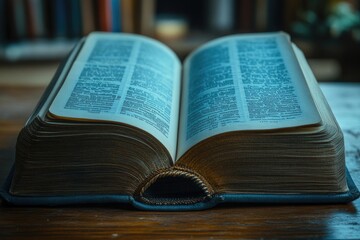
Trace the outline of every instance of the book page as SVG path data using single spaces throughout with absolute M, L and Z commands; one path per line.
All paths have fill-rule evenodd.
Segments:
M 101 120 L 124 123 L 147 131 L 159 140 L 168 150 L 174 159 L 176 151 L 180 92 L 180 62 L 175 54 L 164 45 L 156 41 L 142 36 L 127 34 L 93 33 L 88 36 L 63 85 L 50 107 L 49 111 L 54 117 L 92 121 Z
M 292 48 L 291 43 L 287 35 L 283 33 L 270 33 L 268 34 L 259 34 L 237 35 L 221 38 L 204 45 L 187 58 L 184 67 L 184 80 L 182 94 L 182 101 L 178 147 L 178 158 L 188 150 L 193 145 L 205 139 L 220 133 L 242 130 L 266 130 L 300 126 L 320 123 L 321 119 L 314 103 L 300 67 Z

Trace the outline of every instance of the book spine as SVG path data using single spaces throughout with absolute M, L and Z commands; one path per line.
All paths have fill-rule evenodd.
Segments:
M 89 0 L 81 0 L 81 8 L 82 26 L 82 31 L 83 35 L 88 35 L 90 32 L 95 31 L 95 21 L 94 6 L 94 2 Z
M 134 1 L 132 0 L 121 0 L 121 19 L 122 27 L 121 25 L 122 31 L 130 33 L 135 32 L 135 27 L 134 20 L 135 22 L 134 15 Z
M 82 33 L 82 20 L 81 13 L 80 0 L 69 0 L 70 17 L 69 20 L 70 20 L 69 25 L 69 33 L 70 37 L 74 38 L 78 38 L 81 37 Z
M 154 0 L 141 0 L 140 5 L 140 13 L 141 17 L 140 24 L 140 30 L 141 34 L 147 35 L 150 36 L 154 35 L 155 20 L 156 6 L 156 1 Z
M 111 28 L 112 32 L 120 32 L 121 30 L 121 0 L 111 0 L 111 21 Z
M 210 0 L 208 6 L 208 19 L 209 29 L 215 32 L 229 32 L 233 29 L 234 23 L 234 5 L 235 5 L 233 0 L 222 1 L 220 0 Z
M 43 22 L 45 30 L 45 37 L 49 39 L 52 39 L 54 36 L 54 30 L 52 20 L 53 22 L 53 17 L 51 9 L 52 9 L 52 5 L 51 1 L 47 0 L 43 0 L 42 2 L 43 6 Z
M 51 12 L 53 16 L 53 21 L 54 35 L 55 38 L 65 38 L 67 35 L 67 22 L 66 15 L 67 17 L 66 10 L 66 1 L 62 0 L 53 0 L 53 2 Z
M 25 14 L 27 33 L 27 39 L 34 39 L 35 37 L 35 26 L 34 9 L 33 9 L 34 7 L 31 2 L 31 0 L 25 0 Z
M 20 40 L 21 40 L 25 39 L 27 35 L 26 20 L 25 8 L 25 4 L 24 0 L 13 0 L 12 3 L 12 8 L 14 16 L 14 34 L 15 39 Z
M 27 9 L 28 25 L 29 37 L 32 38 L 42 38 L 46 36 L 45 26 L 44 15 L 44 6 L 42 0 L 27 0 Z
M 99 8 L 99 14 L 100 30 L 102 31 L 106 31 L 108 32 L 112 30 L 111 24 L 112 20 L 111 11 L 111 0 L 99 0 L 98 4 Z

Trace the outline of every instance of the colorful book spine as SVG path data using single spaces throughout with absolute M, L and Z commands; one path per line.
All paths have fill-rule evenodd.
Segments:
M 111 0 L 111 31 L 114 32 L 120 32 L 121 30 L 121 0 Z
M 100 30 L 110 32 L 112 29 L 112 25 L 111 27 L 112 22 L 111 9 L 111 0 L 99 0 L 98 2 L 99 10 L 99 14 Z

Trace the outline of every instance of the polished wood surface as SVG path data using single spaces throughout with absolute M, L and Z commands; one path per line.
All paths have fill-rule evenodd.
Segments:
M 148 212 L 136 210 L 126 205 L 107 205 L 101 206 L 95 205 L 63 207 L 13 207 L 4 205 L 0 206 L 0 239 L 110 239 L 125 238 L 132 239 L 147 238 L 151 239 L 158 238 L 166 239 L 173 238 L 187 239 L 192 238 L 218 239 L 235 238 L 307 238 L 360 239 L 360 199 L 348 204 L 302 205 L 246 205 L 228 204 L 204 211 L 186 212 Z M 44 89 L 40 87 L 0 87 L 0 178 L 4 178 L 3 166 L 11 164 L 14 158 L 14 150 L 17 134 L 36 104 Z M 360 85 L 356 84 L 348 85 L 341 85 L 331 84 L 322 86 L 344 131 L 347 149 L 347 165 L 356 184 L 360 187 Z

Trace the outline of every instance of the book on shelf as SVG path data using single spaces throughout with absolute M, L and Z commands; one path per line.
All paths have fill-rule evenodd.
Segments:
M 46 31 L 45 18 L 44 4 L 40 1 L 42 0 L 30 0 L 25 2 L 27 17 L 26 19 L 28 32 L 28 37 L 31 39 L 39 38 L 43 38 L 47 35 Z
M 123 32 L 130 33 L 136 32 L 135 31 L 135 15 L 136 15 L 134 10 L 137 8 L 135 1 L 131 0 L 121 0 L 121 6 L 120 4 L 121 12 L 121 20 L 120 20 L 122 24 L 120 28 L 121 28 Z
M 89 34 L 90 32 L 95 31 L 95 17 L 93 13 L 95 10 L 94 1 L 85 0 L 81 0 L 81 12 L 80 14 L 82 18 L 82 26 L 83 34 L 84 36 Z
M 75 39 L 81 37 L 83 32 L 83 26 L 81 26 L 85 24 L 81 21 L 83 20 L 82 15 L 82 2 L 79 0 L 68 0 L 67 5 L 68 13 L 66 14 L 69 28 L 68 32 L 68 36 Z
M 122 23 L 121 22 L 122 18 L 121 13 L 122 12 L 121 7 L 121 1 L 119 0 L 112 0 L 111 3 L 111 17 L 112 15 L 111 22 L 111 31 L 114 32 L 119 32 L 121 31 L 121 27 Z
M 358 198 L 359 193 L 346 169 L 343 135 L 301 51 L 293 44 L 285 33 L 242 34 L 223 37 L 209 42 L 191 53 L 182 65 L 173 51 L 158 41 L 139 35 L 95 32 L 79 42 L 57 72 L 34 112 L 18 136 L 15 164 L 1 193 L 6 202 L 22 205 L 52 205 L 80 203 L 130 203 L 141 209 L 176 210 L 205 209 L 222 202 L 283 203 L 346 203 Z
M 26 38 L 28 35 L 28 30 L 26 24 L 26 10 L 25 1 L 15 0 L 13 2 L 9 3 L 8 2 L 9 8 L 12 12 L 12 17 L 8 23 L 8 25 L 11 20 L 12 24 L 12 29 L 8 30 L 13 34 L 11 34 L 13 38 L 21 40 L 22 39 Z M 6 26 L 4 30 L 6 31 Z M 6 8 L 6 2 L 4 5 L 5 5 Z

